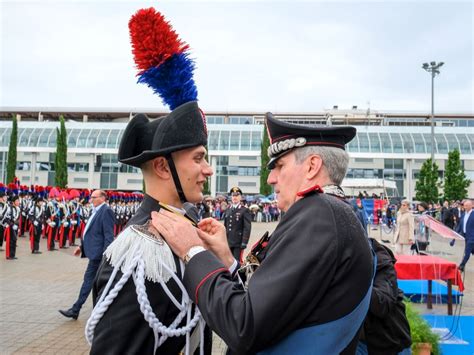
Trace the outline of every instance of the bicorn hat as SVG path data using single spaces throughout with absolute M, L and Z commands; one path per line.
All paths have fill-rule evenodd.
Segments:
M 119 149 L 118 156 L 120 162 L 129 165 L 139 167 L 145 162 L 159 156 L 166 156 L 173 152 L 196 146 L 207 146 L 207 135 L 205 119 L 198 106 L 197 101 L 191 101 L 180 106 L 166 116 L 155 119 L 149 119 L 146 115 L 142 114 L 136 115 L 127 126 L 122 138 Z
M 266 113 L 266 125 L 270 141 L 270 145 L 268 148 L 268 155 L 270 159 L 268 166 L 269 169 L 273 169 L 276 161 L 284 155 L 297 148 L 307 146 L 326 146 L 345 149 L 345 145 L 351 141 L 356 134 L 356 128 L 351 126 L 333 126 L 311 125 L 301 125 L 293 124 L 276 119 L 271 113 Z

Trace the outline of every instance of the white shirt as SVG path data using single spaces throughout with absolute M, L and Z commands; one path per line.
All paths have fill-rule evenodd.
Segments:
M 103 203 L 97 206 L 98 207 L 93 207 L 92 210 L 91 215 L 87 223 L 83 234 L 83 238 L 84 238 L 86 234 L 89 227 L 90 226 L 93 219 L 96 214 L 100 209 L 104 204 L 105 206 L 105 202 L 103 202 Z

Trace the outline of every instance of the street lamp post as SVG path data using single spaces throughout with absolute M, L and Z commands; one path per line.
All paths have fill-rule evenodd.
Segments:
M 427 71 L 431 73 L 431 156 L 432 164 L 436 163 L 435 162 L 434 157 L 434 79 L 437 74 L 440 74 L 439 68 L 443 65 L 444 65 L 444 62 L 441 62 L 437 63 L 433 61 L 429 63 L 431 64 L 425 63 L 423 63 L 422 68 Z

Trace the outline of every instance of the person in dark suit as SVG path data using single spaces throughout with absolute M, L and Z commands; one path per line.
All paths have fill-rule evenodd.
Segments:
M 471 199 L 466 199 L 463 204 L 465 210 L 457 226 L 456 231 L 465 238 L 465 246 L 464 255 L 462 260 L 459 266 L 460 271 L 464 272 L 465 265 L 469 259 L 471 254 L 474 254 L 474 213 L 472 213 L 472 209 L 473 203 Z
M 106 204 L 107 194 L 101 190 L 95 190 L 90 197 L 93 206 L 92 213 L 85 228 L 81 244 L 74 252 L 75 256 L 87 257 L 89 261 L 87 268 L 85 272 L 83 281 L 78 298 L 71 308 L 67 310 L 58 310 L 62 315 L 69 318 L 77 319 L 80 311 L 88 296 L 92 288 L 93 282 L 100 264 L 104 251 L 114 239 L 114 224 L 115 220 L 113 212 L 110 207 Z
M 227 237 L 229 246 L 235 259 L 242 262 L 242 254 L 246 247 L 250 237 L 252 216 L 248 208 L 241 204 L 242 192 L 239 187 L 233 187 L 230 191 L 232 203 L 225 212 L 224 223 L 227 233 Z
M 443 206 L 441 210 L 441 220 L 443 224 L 444 224 L 451 229 L 454 229 L 454 214 L 453 210 L 450 206 L 448 200 L 444 200 Z

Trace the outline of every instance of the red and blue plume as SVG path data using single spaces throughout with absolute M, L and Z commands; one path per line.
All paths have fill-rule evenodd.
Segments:
M 182 41 L 169 23 L 165 20 L 164 16 L 153 8 L 139 10 L 129 21 L 129 27 L 134 58 L 138 71 L 139 78 L 137 82 L 146 84 L 157 94 L 162 98 L 163 102 L 169 106 L 171 110 L 187 102 L 197 100 L 197 90 L 193 77 L 195 65 L 188 52 L 190 46 Z

